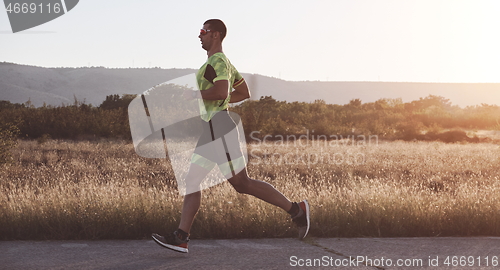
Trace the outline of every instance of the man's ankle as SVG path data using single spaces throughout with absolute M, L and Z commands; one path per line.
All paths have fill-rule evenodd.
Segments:
M 299 210 L 300 210 L 298 205 L 295 201 L 294 203 L 293 201 L 292 206 L 288 212 L 292 217 L 296 216 L 299 212 Z
M 179 238 L 184 241 L 187 240 L 188 236 L 189 238 L 189 233 L 179 228 L 178 227 L 177 231 L 176 231 Z

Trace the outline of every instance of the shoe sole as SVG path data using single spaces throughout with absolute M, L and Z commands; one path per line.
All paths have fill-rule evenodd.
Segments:
M 188 253 L 188 249 L 186 248 L 181 247 L 164 243 L 158 239 L 153 235 L 152 237 L 155 242 L 162 247 L 178 252 L 183 253 Z
M 307 235 L 310 228 L 310 208 L 308 203 L 307 200 L 305 200 L 303 201 L 306 209 L 305 211 L 306 215 L 307 224 L 306 231 L 303 237 L 299 239 L 303 240 Z

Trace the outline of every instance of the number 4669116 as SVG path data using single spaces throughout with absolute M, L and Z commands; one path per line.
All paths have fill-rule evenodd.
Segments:
M 470 256 L 447 256 L 443 264 L 447 266 L 495 266 L 495 267 L 499 265 L 499 258 L 496 256 L 488 257 L 490 256 L 480 256 L 476 257 Z
M 53 4 L 49 3 L 44 5 L 43 3 L 38 4 L 34 3 L 9 3 L 6 9 L 8 13 L 16 13 L 14 14 L 23 13 L 23 14 L 30 13 L 60 13 L 61 11 L 61 4 L 59 3 L 55 3 Z

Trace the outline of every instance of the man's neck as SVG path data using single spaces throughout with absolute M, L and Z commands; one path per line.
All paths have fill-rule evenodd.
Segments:
M 208 58 L 217 53 L 222 52 L 223 52 L 222 47 L 222 45 L 218 45 L 220 46 L 214 46 L 214 48 L 213 48 L 208 51 L 207 52 Z

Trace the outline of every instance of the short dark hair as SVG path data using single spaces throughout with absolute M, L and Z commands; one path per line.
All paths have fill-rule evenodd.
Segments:
M 211 29 L 211 30 L 215 31 L 220 32 L 221 36 L 221 41 L 225 38 L 227 31 L 227 29 L 223 21 L 219 19 L 209 19 L 211 20 L 207 20 L 204 24 L 209 24 Z

